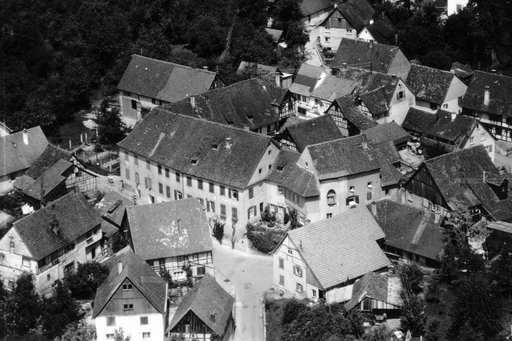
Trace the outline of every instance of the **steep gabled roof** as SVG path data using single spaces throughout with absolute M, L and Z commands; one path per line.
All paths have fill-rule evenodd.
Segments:
M 186 66 L 146 57 L 138 55 L 132 55 L 132 58 L 123 75 L 118 85 L 118 89 L 124 91 L 141 95 L 161 100 L 167 102 L 175 102 L 190 96 L 199 94 L 210 89 L 216 77 L 216 73 L 206 70 L 196 69 Z
M 396 275 L 392 276 L 385 274 L 369 272 L 355 282 L 353 286 L 352 299 L 345 304 L 345 307 L 348 311 L 352 309 L 365 298 L 369 298 L 390 304 L 396 306 L 397 310 L 402 304 L 400 297 L 401 288 L 402 288 L 400 279 Z
M 288 132 L 295 143 L 298 151 L 302 152 L 306 146 L 314 144 L 342 138 L 343 136 L 332 117 L 329 115 L 324 115 L 308 120 L 304 120 L 293 125 L 289 126 L 284 130 Z
M 1 137 L 0 138 L 0 176 L 3 176 L 29 168 L 39 157 L 44 151 L 48 145 L 48 141 L 41 128 L 38 126 L 26 129 L 27 139 L 27 143 L 26 145 L 23 137 L 26 132 L 22 131 Z
M 397 31 L 396 29 L 387 16 L 383 16 L 385 17 L 377 20 L 372 24 L 366 27 L 370 33 L 377 42 L 383 44 L 389 44 L 393 42 Z
M 386 235 L 385 242 L 389 246 L 438 261 L 444 246 L 444 236 L 441 224 L 443 217 L 439 218 L 438 222 L 435 222 L 434 214 L 427 210 L 422 210 L 414 207 L 388 200 L 382 200 L 367 206 L 371 212 L 372 205 L 376 205 L 375 210 L 376 215 L 374 217 Z
M 283 33 L 283 31 L 281 30 L 269 28 L 265 28 L 265 30 L 272 38 L 274 42 L 274 43 L 278 43 L 280 40 Z
M 186 315 L 189 311 L 193 313 L 215 334 L 219 336 L 223 336 L 230 318 L 232 317 L 232 313 L 235 301 L 233 297 L 221 287 L 211 275 L 207 274 L 197 283 L 195 287 L 184 296 L 175 313 L 167 329 L 170 333 Z M 213 312 L 214 318 L 210 318 Z
M 366 130 L 377 125 L 375 121 L 360 111 L 358 107 L 354 103 L 354 99 L 352 95 L 348 95 L 335 99 L 338 107 L 342 113 L 343 117 L 353 124 L 356 128 L 362 131 Z
M 393 122 L 381 124 L 375 126 L 364 131 L 364 133 L 373 144 L 378 144 L 382 142 L 391 141 L 396 145 L 400 144 L 405 143 L 410 140 L 410 135 L 401 127 L 397 123 L 393 121 Z
M 109 267 L 109 275 L 97 289 L 94 302 L 93 318 L 96 318 L 121 286 L 125 280 L 129 280 L 133 285 L 154 308 L 163 315 L 165 315 L 167 287 L 167 283 L 159 276 L 155 272 L 146 262 L 136 255 L 127 246 L 111 258 L 107 264 Z M 118 265 L 119 261 L 122 265 L 122 270 L 118 274 Z M 122 310 L 118 313 L 122 314 Z
M 64 175 L 67 171 L 74 167 L 72 163 L 63 159 L 60 159 L 47 169 L 34 181 L 22 189 L 25 194 L 37 200 L 41 200 L 44 192 L 44 196 L 49 195 L 55 188 L 67 180 Z
M 475 119 L 471 117 L 461 115 L 457 115 L 452 120 L 452 114 L 446 111 L 438 110 L 436 113 L 436 119 L 431 127 L 425 132 L 424 137 L 451 144 L 457 147 L 462 147 L 462 143 L 469 139 L 474 127 L 478 123 Z
M 303 16 L 306 17 L 308 16 L 327 9 L 331 7 L 332 7 L 332 1 L 330 0 L 302 0 L 300 3 L 300 9 Z
M 402 128 L 410 132 L 422 135 L 435 123 L 436 116 L 431 113 L 415 107 L 410 107 L 404 120 L 402 124 Z
M 101 224 L 101 219 L 99 215 L 80 193 L 71 192 L 50 203 L 45 207 L 33 213 L 14 222 L 13 225 L 25 245 L 34 259 L 39 260 L 64 247 Z M 58 222 L 59 231 L 58 235 L 53 232 L 51 228 L 53 222 Z
M 185 255 L 211 251 L 213 247 L 209 231 L 209 226 L 203 206 L 194 197 L 181 200 L 145 205 L 127 207 L 126 212 L 134 252 L 145 260 L 175 257 Z
M 174 112 L 241 128 L 248 127 L 252 130 L 269 124 L 278 122 L 280 119 L 279 109 L 288 93 L 287 89 L 281 88 L 276 85 L 274 80 L 267 77 L 254 78 L 235 83 L 228 86 L 215 89 L 205 92 L 192 98 L 187 98 L 175 103 L 165 105 L 164 108 Z
M 270 143 L 274 143 L 271 137 L 216 123 L 184 115 L 175 114 L 163 109 L 156 108 L 141 122 L 134 129 L 124 140 L 119 143 L 120 147 L 148 159 L 183 173 L 224 184 L 238 188 L 245 188 L 253 175 L 260 160 Z
M 507 117 L 512 116 L 512 96 L 509 95 L 512 93 L 512 77 L 505 76 L 479 71 L 475 71 L 473 77 L 463 98 L 461 106 L 466 109 L 482 112 L 500 115 Z M 490 95 L 489 105 L 484 105 L 484 94 L 486 85 L 489 87 Z
M 357 278 L 370 271 L 375 271 L 387 267 L 390 263 L 378 245 L 376 241 L 384 238 L 384 234 L 370 213 L 364 206 L 342 213 L 331 218 L 319 221 L 288 232 L 287 235 L 305 262 L 324 290 L 331 288 L 349 280 Z
M 127 198 L 116 192 L 112 191 L 113 192 L 107 192 L 96 206 L 96 207 L 100 212 L 101 216 L 106 220 L 120 227 L 127 207 L 133 206 L 133 202 Z
M 319 66 L 314 66 L 306 63 L 302 63 L 298 72 L 289 90 L 293 93 L 305 96 L 309 96 L 315 87 L 317 83 L 325 72 L 323 68 Z
M 440 105 L 445 101 L 447 94 L 455 75 L 450 72 L 434 68 L 416 64 L 411 64 L 410 70 L 406 81 L 409 86 L 416 97 L 422 100 Z
M 24 174 L 34 179 L 36 179 L 46 170 L 52 166 L 58 161 L 62 159 L 67 161 L 71 161 L 71 154 L 70 152 L 55 146 L 52 144 L 48 144 L 45 150 L 40 156 Z

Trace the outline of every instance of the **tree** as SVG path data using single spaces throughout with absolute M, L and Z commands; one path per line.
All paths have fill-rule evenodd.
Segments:
M 428 341 L 437 341 L 441 339 L 440 322 L 438 319 L 434 318 L 433 319 L 429 319 L 425 328 L 425 340 Z
M 53 294 L 48 298 L 42 298 L 42 323 L 44 334 L 48 338 L 52 339 L 63 334 L 68 325 L 78 322 L 83 316 L 83 315 L 80 311 L 78 302 L 71 296 L 71 293 L 67 286 L 58 279 L 53 286 Z
M 289 299 L 284 306 L 283 310 L 282 325 L 286 325 L 292 322 L 297 318 L 300 313 L 306 309 L 307 309 L 307 305 L 305 302 L 297 300 L 298 299 Z
M 78 322 L 80 323 L 75 323 L 68 325 L 62 336 L 55 338 L 55 341 L 90 341 L 95 339 L 95 330 L 89 326 L 86 322 Z
M 203 16 L 193 23 L 186 36 L 187 41 L 192 51 L 193 51 L 202 57 L 218 56 L 222 51 L 225 45 L 226 34 L 223 28 L 218 25 L 217 20 L 209 16 Z
M 407 295 L 417 295 L 423 291 L 423 274 L 420 268 L 416 263 L 412 263 L 408 264 L 407 263 L 403 263 L 399 265 L 398 271 L 403 287 L 407 291 Z
M 102 103 L 100 109 L 96 115 L 96 122 L 98 126 L 99 142 L 106 145 L 114 145 L 120 141 L 126 136 L 127 130 L 126 126 L 122 120 L 119 110 L 117 108 L 107 109 L 109 99 L 105 98 Z
M 65 277 L 64 282 L 68 287 L 72 294 L 77 299 L 93 299 L 97 288 L 108 275 L 109 271 L 107 267 L 95 261 L 90 261 L 85 263 L 80 263 L 77 268 L 77 271 Z
M 4 287 L 3 281 L 0 281 L 0 312 L 5 312 L 6 310 L 6 301 L 8 297 L 8 293 L 6 289 Z M 7 330 L 6 324 L 5 315 L 0 313 L 0 340 L 3 340 L 6 335 L 6 328 Z
M 218 240 L 221 245 L 224 234 L 224 228 L 225 224 L 217 221 L 218 222 L 215 222 L 213 229 L 213 233 L 214 237 Z
M 290 209 L 289 214 L 289 220 L 290 224 L 289 229 L 292 230 L 300 227 L 298 220 L 298 214 L 297 210 L 294 209 Z
M 22 335 L 26 334 L 32 329 L 36 328 L 38 319 L 41 311 L 40 302 L 40 298 L 35 289 L 34 284 L 34 276 L 30 273 L 23 273 L 17 280 L 13 290 L 6 300 L 5 305 L 5 315 L 7 334 L 12 335 Z
M 268 205 L 266 205 L 263 212 L 261 212 L 261 220 L 266 223 L 271 227 L 275 226 L 276 218 L 275 212 L 271 212 L 270 210 L 270 206 Z
M 492 263 L 490 268 L 490 272 L 489 276 L 491 280 L 495 282 L 497 286 L 500 290 L 503 296 L 510 298 L 512 295 L 512 246 L 505 243 L 497 258 Z
M 402 300 L 403 304 L 400 313 L 400 328 L 405 331 L 410 330 L 413 336 L 423 335 L 427 317 L 424 311 L 425 309 L 425 304 L 423 300 L 420 296 L 416 295 L 412 295 L 402 294 Z

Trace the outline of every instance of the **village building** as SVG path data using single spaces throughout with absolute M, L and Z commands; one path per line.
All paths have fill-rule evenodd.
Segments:
M 175 113 L 191 116 L 206 120 L 249 130 L 263 134 L 272 134 L 279 129 L 281 121 L 295 112 L 294 98 L 288 90 L 276 85 L 274 80 L 263 77 L 250 79 L 235 83 L 228 86 L 216 89 L 164 106 L 168 110 Z
M 208 218 L 217 221 L 225 222 L 228 232 L 234 226 L 240 226 L 245 230 L 245 224 L 263 211 L 267 199 L 263 189 L 263 181 L 271 171 L 281 148 L 271 137 L 189 116 L 175 114 L 162 109 L 156 109 L 124 139 L 118 144 L 120 149 L 121 176 L 125 185 L 137 192 L 138 202 L 143 203 L 163 202 L 191 197 L 197 198 L 206 209 Z
M 331 0 L 304 0 L 300 2 L 300 11 L 303 16 L 303 21 L 306 27 L 309 25 L 315 26 L 315 22 L 322 19 L 324 17 L 332 10 L 333 4 Z
M 411 64 L 407 58 L 399 48 L 395 46 L 383 44 L 377 44 L 372 41 L 368 42 L 358 40 L 346 39 L 342 39 L 337 51 L 335 58 L 332 63 L 332 68 L 353 67 L 363 68 L 374 72 L 378 72 L 390 75 L 395 75 L 401 79 L 406 80 Z
M 189 198 L 175 201 L 127 207 L 122 227 L 127 231 L 127 238 L 134 253 L 146 261 L 158 273 L 165 271 L 171 275 L 174 281 L 187 281 L 187 271 L 191 271 L 191 276 L 196 279 L 203 277 L 207 273 L 214 274 L 212 253 L 213 245 L 210 236 L 211 230 L 203 207 L 196 198 Z
M 133 341 L 152 340 L 164 340 L 164 332 L 167 325 L 167 315 L 168 305 L 167 301 L 168 289 L 168 284 L 151 269 L 140 257 L 136 255 L 127 247 L 108 260 L 109 275 L 97 289 L 95 297 L 92 316 L 96 330 L 97 341 L 113 340 L 116 333 L 122 331 L 123 335 Z
M 134 205 L 133 201 L 114 191 L 106 193 L 96 205 L 95 207 L 99 212 L 102 218 L 103 245 L 104 245 L 103 251 L 105 255 L 116 251 L 117 245 L 114 245 L 115 238 L 124 242 L 126 234 L 123 230 L 122 225 L 123 220 L 127 207 Z
M 36 278 L 36 288 L 43 292 L 51 290 L 55 280 L 62 280 L 66 274 L 72 273 L 78 264 L 97 259 L 101 254 L 101 219 L 99 215 L 81 194 L 71 192 L 54 201 L 49 203 L 43 208 L 14 222 L 12 227 L 0 240 L 0 274 L 7 287 L 12 287 L 19 276 L 25 271 L 32 272 Z
M 346 95 L 336 99 L 326 111 L 326 114 L 332 116 L 338 127 L 344 136 L 352 136 L 357 135 L 366 130 L 377 125 L 375 121 L 366 114 L 362 112 L 361 107 L 357 105 L 354 96 L 350 95 Z
M 291 86 L 293 74 L 281 71 L 278 66 L 272 66 L 255 63 L 253 62 L 241 61 L 238 69 L 237 70 L 236 75 L 247 78 L 261 77 L 265 77 L 268 79 L 274 79 L 277 86 L 287 89 Z
M 207 275 L 197 283 L 195 287 L 184 296 L 172 318 L 166 331 L 166 335 L 172 340 L 180 340 L 183 338 L 187 340 L 217 340 L 228 341 L 233 340 L 235 328 L 234 314 L 235 308 L 235 299 L 219 285 L 214 277 Z
M 407 144 L 411 137 L 406 131 L 395 122 L 389 122 L 391 123 L 380 124 L 376 126 L 372 127 L 368 129 L 363 132 L 367 137 L 369 142 L 375 145 L 382 144 L 380 143 L 391 141 L 398 150 L 406 148 Z
M 131 59 L 117 87 L 119 91 L 119 99 L 123 121 L 129 126 L 132 126 L 139 121 L 153 108 L 160 105 L 177 102 L 190 96 L 193 96 L 223 85 L 214 72 L 202 69 L 196 69 L 186 66 L 133 54 Z
M 0 121 L 0 137 L 3 137 L 12 133 L 12 129 L 9 128 L 5 123 Z
M 273 254 L 273 279 L 274 289 L 286 296 L 293 296 L 299 299 L 305 298 L 315 301 L 325 299 L 327 303 L 341 302 L 350 300 L 353 282 L 371 271 L 383 271 L 391 264 L 377 243 L 384 238 L 384 234 L 366 207 L 361 207 L 336 216 L 289 231 L 277 247 Z
M 486 149 L 492 161 L 495 162 L 496 144 L 496 140 L 479 121 L 467 116 L 453 114 L 439 109 L 435 114 L 416 108 L 410 108 L 402 127 L 412 135 L 419 140 L 423 154 L 428 157 L 432 157 L 447 153 L 469 148 L 478 145 L 483 145 Z
M 397 30 L 386 15 L 382 15 L 384 16 L 376 20 L 371 19 L 368 25 L 358 33 L 357 38 L 363 41 L 370 42 L 372 41 L 376 43 L 392 45 L 396 45 L 397 34 Z
M 31 167 L 32 165 L 46 149 L 48 141 L 41 128 L 38 126 L 32 128 L 0 137 L 0 141 L 2 148 L 0 148 L 0 193 L 4 193 L 13 189 L 14 182 L 18 176 L 23 175 L 24 171 Z
M 445 237 L 441 226 L 445 216 L 441 214 L 437 214 L 431 207 L 424 207 L 420 208 L 386 199 L 369 204 L 368 208 L 385 234 L 385 239 L 383 244 L 383 248 L 386 252 L 388 257 L 396 259 L 405 259 L 414 261 L 425 266 L 436 267 L 440 265 L 441 257 L 444 247 L 444 241 Z
M 489 132 L 499 140 L 512 141 L 512 100 L 510 94 L 512 90 L 512 77 L 509 77 L 496 74 L 479 71 L 475 71 L 465 95 L 462 100 L 462 114 L 473 117 L 478 120 Z
M 460 103 L 467 90 L 467 85 L 462 82 L 455 74 L 451 72 L 429 67 L 416 64 L 412 64 L 409 72 L 407 76 L 406 82 L 416 97 L 416 105 L 427 111 L 435 112 L 439 109 L 458 114 L 461 112 Z

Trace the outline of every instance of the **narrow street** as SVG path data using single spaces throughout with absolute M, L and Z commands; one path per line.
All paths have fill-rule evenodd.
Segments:
M 262 313 L 263 305 L 262 301 L 263 293 L 272 286 L 272 256 L 248 254 L 243 251 L 233 250 L 227 244 L 221 245 L 216 241 L 214 241 L 214 248 L 213 257 L 216 270 L 216 277 L 219 282 L 228 279 L 235 291 L 236 307 L 236 324 L 235 341 L 259 341 L 264 340 L 264 328 L 262 318 Z

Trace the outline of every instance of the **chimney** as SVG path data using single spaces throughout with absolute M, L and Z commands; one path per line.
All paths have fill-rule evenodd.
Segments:
M 249 131 L 250 129 L 249 125 L 244 125 L 243 128 L 244 130 Z
M 214 323 L 215 323 L 215 312 L 216 311 L 212 310 L 210 312 L 210 321 Z
M 52 220 L 50 224 L 50 226 L 54 234 L 58 236 L 60 234 L 60 230 L 59 223 L 56 216 L 55 208 L 56 208 L 54 203 L 52 206 Z
M 118 276 L 122 271 L 123 269 L 123 265 L 121 260 L 119 258 L 117 265 L 117 272 Z
M 377 205 L 375 201 L 374 200 L 371 204 L 371 212 L 374 217 L 378 216 L 377 215 Z
M 370 18 L 369 25 L 371 25 L 375 22 L 373 21 L 375 20 L 371 19 Z
M 209 71 L 208 70 L 208 66 L 203 66 L 203 70 Z
M 232 139 L 229 137 L 228 136 L 225 140 L 225 148 L 227 149 L 231 149 L 232 145 Z
M 369 47 L 369 48 L 373 48 L 373 40 L 370 40 Z
M 490 103 L 490 90 L 489 86 L 485 86 L 484 95 L 484 100 L 483 102 L 484 106 L 488 106 Z
M 178 233 L 181 234 L 182 228 L 181 222 L 181 218 L 179 218 L 178 217 L 177 222 Z
M 190 104 L 193 110 L 194 109 L 196 108 L 195 96 L 191 96 L 190 99 Z
M 24 129 L 22 135 L 23 133 L 23 141 L 25 145 L 28 145 L 29 144 L 28 133 L 26 129 Z
M 361 145 L 363 148 L 364 149 L 368 149 L 368 143 L 367 136 L 363 133 L 362 135 L 361 133 L 362 140 Z

